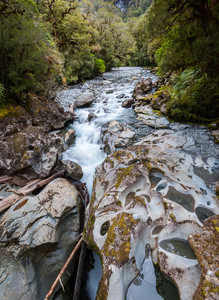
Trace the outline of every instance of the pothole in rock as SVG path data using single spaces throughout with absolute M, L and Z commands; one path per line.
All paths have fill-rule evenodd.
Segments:
M 158 192 L 166 188 L 167 187 L 167 183 L 165 182 L 166 183 L 162 183 L 157 186 L 156 191 L 157 192 Z
M 204 220 L 214 215 L 215 215 L 215 213 L 208 209 L 204 207 L 197 207 L 195 210 L 197 216 L 199 220 L 199 221 L 203 223 Z
M 157 186 L 157 185 L 161 180 L 163 177 L 163 173 L 161 171 L 157 170 L 152 170 L 149 175 L 149 177 L 151 184 L 151 189 L 152 189 Z
M 159 225 L 155 227 L 152 232 L 152 235 L 156 235 L 160 233 L 164 226 L 163 225 Z
M 141 271 L 135 279 L 133 280 L 128 289 L 126 297 L 126 300 L 142 299 L 159 300 L 163 299 L 168 300 L 172 299 L 179 300 L 179 294 L 178 290 L 169 277 L 163 274 L 160 270 L 159 266 L 154 265 L 151 257 L 151 253 L 147 253 L 147 249 L 145 259 L 142 266 Z
M 16 206 L 13 210 L 14 211 L 15 211 L 23 207 L 28 201 L 28 199 L 26 199 L 24 200 Z
M 187 211 L 194 212 L 194 208 L 195 202 L 193 198 L 190 194 L 185 194 L 178 191 L 174 188 L 175 187 L 170 186 L 167 195 L 165 196 L 166 198 L 179 204 L 187 210 Z
M 195 255 L 189 244 L 187 240 L 175 238 L 171 239 L 169 239 L 161 241 L 159 244 L 160 247 L 168 252 L 181 256 L 185 258 L 192 259 L 196 259 Z
M 106 221 L 106 222 L 102 224 L 100 232 L 100 233 L 103 237 L 108 231 L 110 226 L 110 222 L 108 221 Z
M 179 293 L 177 288 L 168 275 L 162 273 L 160 269 L 159 265 L 154 265 L 155 274 L 156 278 L 156 289 L 158 294 L 165 300 L 180 300 L 180 298 Z

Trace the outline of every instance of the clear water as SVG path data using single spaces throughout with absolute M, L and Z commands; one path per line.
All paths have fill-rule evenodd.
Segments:
M 159 244 L 160 247 L 167 251 L 177 255 L 181 256 L 185 258 L 192 259 L 196 259 L 196 258 L 193 251 L 190 246 L 187 240 L 186 240 L 175 238 L 171 239 L 169 239 L 161 241 Z
M 194 212 L 195 201 L 193 197 L 189 194 L 185 194 L 178 191 L 173 187 L 171 185 L 169 188 L 168 194 L 167 192 L 166 198 L 179 204 L 187 210 L 191 212 Z
M 145 299 L 150 300 L 158 300 L 162 299 L 169 300 L 179 300 L 179 294 L 177 289 L 175 285 L 169 280 L 163 274 L 158 267 L 154 266 L 152 261 L 150 249 L 146 250 L 146 256 L 142 266 L 141 272 L 139 274 L 131 284 L 127 292 L 126 300 L 141 300 Z

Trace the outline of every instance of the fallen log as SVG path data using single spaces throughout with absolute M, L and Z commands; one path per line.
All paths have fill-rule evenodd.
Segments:
M 23 187 L 28 184 L 28 180 L 22 178 L 18 176 L 13 176 L 3 175 L 5 176 L 0 176 L 0 184 L 4 183 L 8 183 L 13 185 L 17 185 L 18 186 Z
M 59 282 L 60 282 L 62 276 L 66 270 L 74 255 L 76 253 L 80 246 L 83 240 L 82 236 L 79 241 L 71 253 L 65 264 L 62 269 L 58 275 L 51 288 L 44 299 L 45 300 L 49 300 L 49 299 L 58 283 Z
M 29 183 L 25 186 L 18 190 L 13 194 L 3 199 L 0 203 L 0 212 L 4 211 L 6 209 L 22 198 L 28 194 L 32 192 L 38 188 L 40 188 L 44 186 L 57 177 L 60 177 L 64 175 L 64 171 L 63 170 L 54 174 L 48 178 L 44 179 L 37 179 Z

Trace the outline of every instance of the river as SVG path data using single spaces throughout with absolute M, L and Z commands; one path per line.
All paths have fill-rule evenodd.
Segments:
M 67 110 L 70 104 L 84 91 L 88 90 L 93 92 L 95 96 L 95 101 L 88 107 L 75 109 L 77 119 L 68 128 L 74 128 L 76 132 L 76 139 L 74 143 L 68 150 L 63 153 L 63 160 L 71 160 L 77 163 L 82 167 L 83 175 L 82 182 L 86 182 L 87 187 L 90 194 L 92 190 L 93 178 L 96 166 L 102 163 L 106 156 L 101 138 L 101 128 L 107 123 L 113 120 L 119 121 L 121 124 L 125 124 L 136 133 L 134 142 L 139 142 L 142 138 L 147 136 L 155 131 L 155 129 L 137 120 L 135 112 L 132 108 L 123 108 L 121 104 L 126 99 L 131 99 L 136 82 L 150 77 L 154 83 L 158 78 L 149 71 L 142 68 L 134 67 L 128 67 L 124 68 L 114 69 L 110 72 L 104 73 L 102 77 L 98 77 L 93 80 L 86 81 L 84 84 L 77 84 L 72 88 L 62 91 L 55 100 Z M 173 123 L 168 127 L 176 131 L 181 130 L 186 137 L 188 146 L 186 150 L 195 161 L 194 170 L 205 182 L 206 186 L 212 189 L 214 184 L 218 177 L 218 168 L 219 164 L 218 153 L 219 148 L 214 142 L 210 132 L 204 126 L 192 125 L 185 125 Z M 143 292 L 138 293 L 139 297 L 143 296 L 146 288 L 150 294 L 150 300 L 157 300 L 162 298 L 156 291 L 156 279 L 154 273 L 152 261 L 150 255 L 145 260 L 142 266 L 142 273 L 147 274 L 148 269 L 151 276 L 146 276 L 143 285 L 142 283 Z M 96 290 L 97 284 L 101 276 L 100 267 L 100 262 L 98 261 L 99 268 L 95 271 L 90 272 L 87 286 L 90 299 L 95 299 Z M 127 296 L 127 300 L 135 299 L 136 289 L 130 288 Z M 88 118 L 92 113 L 93 119 Z M 191 144 L 191 140 L 196 141 Z

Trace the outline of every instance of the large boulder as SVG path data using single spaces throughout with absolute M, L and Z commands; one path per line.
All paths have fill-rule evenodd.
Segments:
M 117 148 L 131 146 L 129 145 L 133 144 L 133 139 L 135 135 L 135 132 L 129 129 L 126 129 L 122 131 L 117 138 L 115 142 L 115 147 Z
M 74 104 L 75 104 L 75 107 L 83 107 L 89 105 L 95 100 L 94 93 L 88 90 L 88 91 L 83 92 L 76 100 Z
M 75 187 L 66 180 L 61 178 L 57 178 L 46 186 L 37 196 L 25 196 L 16 203 L 12 205 L 0 220 L 0 247 L 1 263 L 0 300 L 17 300 L 44 299 L 49 290 L 68 257 L 78 240 L 79 228 L 79 196 Z M 76 257 L 67 272 L 62 277 L 62 282 L 64 285 L 69 278 L 68 272 L 70 275 L 74 270 Z M 60 288 L 59 284 L 55 292 Z
M 49 175 L 54 166 L 56 165 L 58 153 L 62 151 L 62 140 L 57 134 L 53 133 L 46 133 L 42 127 L 29 126 L 21 131 L 11 136 L 7 137 L 2 141 L 0 141 L 1 156 L 0 159 L 0 170 L 3 175 L 8 175 L 19 174 L 23 177 L 27 179 L 33 179 L 38 177 L 42 178 Z
M 194 159 L 181 149 L 189 142 L 180 133 L 176 135 L 173 130 L 160 130 L 148 137 L 140 143 L 134 145 L 109 155 L 101 165 L 97 167 L 94 180 L 94 185 L 90 204 L 87 211 L 86 228 L 85 233 L 87 242 L 101 257 L 103 273 L 99 285 L 96 299 L 125 299 L 130 285 L 140 272 L 146 256 L 145 247 L 149 244 L 152 251 L 152 258 L 154 263 L 159 265 L 162 271 L 175 282 L 182 300 L 192 299 L 199 284 L 201 273 L 199 264 L 188 243 L 188 237 L 195 232 L 200 233 L 203 221 L 210 215 L 219 213 L 219 209 L 216 196 L 206 185 L 204 181 L 193 172 Z
M 102 127 L 101 133 L 101 137 L 104 144 L 104 151 L 108 154 L 113 151 L 117 148 L 126 147 L 134 143 L 133 139 L 135 135 L 135 132 L 129 129 L 124 125 L 119 123 L 119 122 L 114 120 L 106 124 Z
M 35 126 L 41 126 L 47 129 L 48 130 L 55 129 L 59 129 L 63 127 L 67 121 L 71 120 L 74 118 L 74 114 L 69 112 L 64 112 L 64 109 L 57 103 L 53 101 L 41 101 L 37 96 L 32 94 L 28 94 L 25 105 L 27 112 L 31 115 L 32 119 L 32 124 Z
M 28 126 L 32 125 L 32 118 L 22 106 L 15 106 L 11 105 L 2 110 L 1 109 L 0 118 L 0 139 L 5 137 L 16 133 L 21 131 Z

